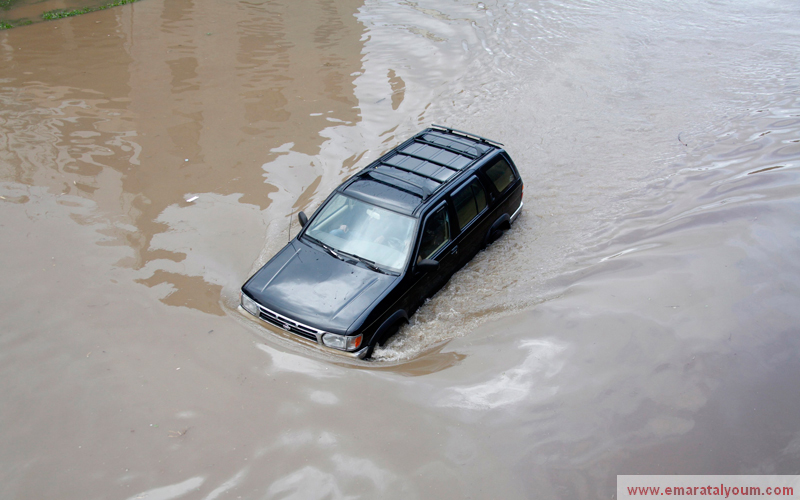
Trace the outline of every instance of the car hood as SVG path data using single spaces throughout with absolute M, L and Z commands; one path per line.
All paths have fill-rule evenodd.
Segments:
M 343 333 L 364 313 L 366 309 L 390 287 L 397 277 L 380 273 L 340 260 L 309 244 L 294 240 L 277 254 L 244 285 L 243 290 L 266 308 L 305 324 L 322 330 Z

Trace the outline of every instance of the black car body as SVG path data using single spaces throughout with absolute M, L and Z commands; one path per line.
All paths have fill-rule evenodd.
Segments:
M 401 144 L 341 184 L 309 219 L 301 212 L 299 216 L 304 229 L 242 286 L 241 307 L 250 314 L 309 341 L 361 359 L 370 355 L 375 346 L 386 341 L 416 310 L 481 249 L 504 233 L 522 210 L 523 184 L 515 165 L 499 143 L 461 131 L 434 125 Z

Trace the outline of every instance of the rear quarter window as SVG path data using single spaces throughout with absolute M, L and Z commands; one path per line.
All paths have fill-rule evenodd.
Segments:
M 501 156 L 493 163 L 483 169 L 484 172 L 494 185 L 496 187 L 497 191 L 501 193 L 516 180 L 516 176 L 513 170 L 506 160 Z

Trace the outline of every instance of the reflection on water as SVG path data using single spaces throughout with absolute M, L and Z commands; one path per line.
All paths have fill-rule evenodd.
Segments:
M 796 6 L 788 1 L 738 5 L 642 2 L 334 2 L 144 1 L 120 9 L 0 32 L 0 265 L 8 290 L 0 298 L 0 469 L 2 498 L 483 498 L 609 498 L 618 473 L 793 473 L 799 469 L 798 362 L 800 107 Z M 505 142 L 526 181 L 525 210 L 513 229 L 458 273 L 371 362 L 331 359 L 241 318 L 234 308 L 240 283 L 297 232 L 296 211 L 313 211 L 336 184 L 430 122 L 442 123 Z
M 196 491 L 204 482 L 204 477 L 194 477 L 182 482 L 166 486 L 156 488 L 140 493 L 129 498 L 131 500 L 145 498 L 160 500 L 168 500 L 182 496 L 192 491 Z
M 23 41 L 24 34 L 9 33 L 4 41 L 13 49 L 5 53 L 2 95 L 6 151 L 3 178 L 17 182 L 47 185 L 59 192 L 80 194 L 101 202 L 113 224 L 102 232 L 134 250 L 133 256 L 119 263 L 140 271 L 139 282 L 151 286 L 170 285 L 163 302 L 221 315 L 220 292 L 224 286 L 235 290 L 256 257 L 251 253 L 232 263 L 228 251 L 189 257 L 184 239 L 172 248 L 164 234 L 196 234 L 202 241 L 226 239 L 227 225 L 251 204 L 263 211 L 277 198 L 279 211 L 288 215 L 301 187 L 315 185 L 326 172 L 287 166 L 265 172 L 259 166 L 292 150 L 307 158 L 318 154 L 325 139 L 318 134 L 335 119 L 353 124 L 358 118 L 351 74 L 361 69 L 358 46 L 361 29 L 352 14 L 354 6 L 333 3 L 309 16 L 297 3 L 258 5 L 243 3 L 196 7 L 192 1 L 142 4 L 63 23 L 36 42 Z M 214 215 L 226 213 L 231 218 L 209 232 L 207 220 L 187 224 L 192 208 L 181 200 L 198 195 Z M 63 46 L 79 57 L 63 66 L 56 46 Z M 249 228 L 255 242 L 263 239 L 264 229 L 260 223 Z M 229 210 L 222 195 L 243 209 Z M 319 96 L 314 99 L 296 99 L 297 94 Z M 288 150 L 275 149 L 284 144 L 292 144 Z M 63 85 L 55 87 L 48 82 L 55 79 Z M 221 16 L 231 9 L 236 15 Z
M 491 379 L 477 384 L 464 387 L 452 387 L 450 395 L 442 399 L 442 404 L 480 410 L 486 410 L 518 404 L 522 402 L 540 404 L 558 393 L 558 387 L 549 387 L 534 383 L 537 378 L 553 378 L 563 367 L 563 361 L 558 361 L 559 354 L 565 349 L 564 345 L 552 339 L 533 339 L 520 342 L 517 348 L 528 352 L 525 360 Z

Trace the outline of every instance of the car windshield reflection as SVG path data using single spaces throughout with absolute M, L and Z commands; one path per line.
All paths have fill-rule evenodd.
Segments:
M 335 250 L 373 262 L 377 266 L 398 272 L 402 269 L 408 258 L 412 243 L 416 219 L 337 193 L 329 201 L 307 229 L 305 234 Z

